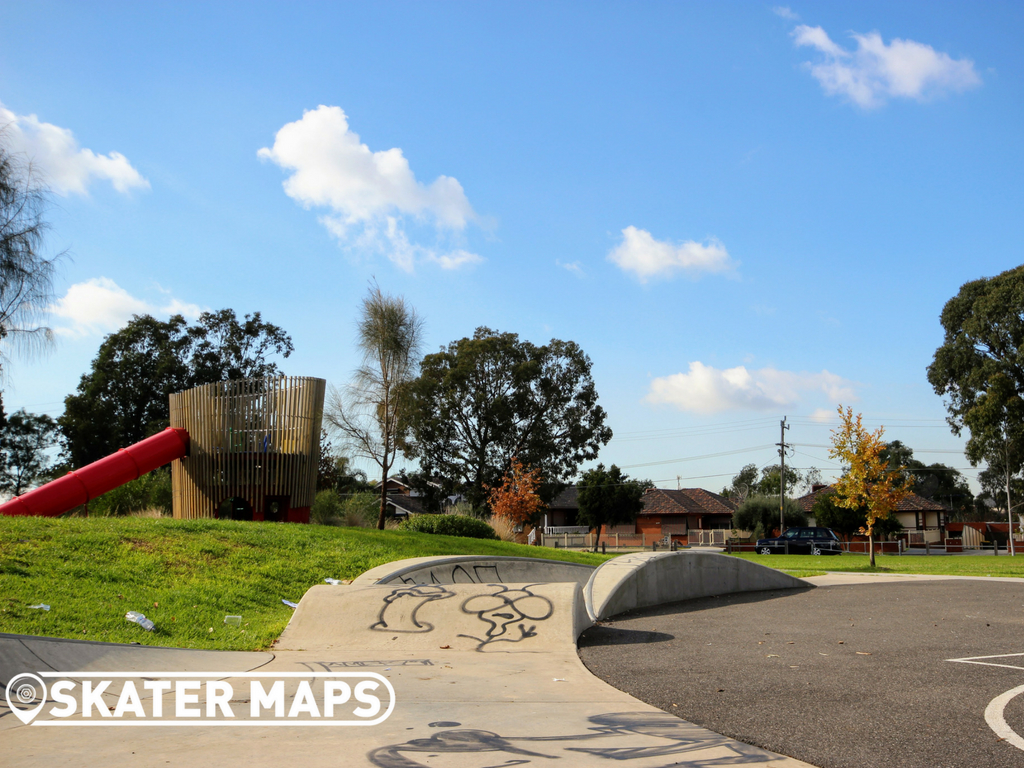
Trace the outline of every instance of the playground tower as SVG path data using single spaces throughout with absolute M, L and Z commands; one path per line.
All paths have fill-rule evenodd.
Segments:
M 307 522 L 315 491 L 326 381 L 310 377 L 280 377 L 226 381 L 201 386 L 170 396 L 170 423 L 173 428 L 188 430 L 189 454 L 172 462 L 173 514 L 175 519 L 221 518 Z

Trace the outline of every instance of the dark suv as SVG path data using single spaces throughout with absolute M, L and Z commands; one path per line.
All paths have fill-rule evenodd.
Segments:
M 836 555 L 841 554 L 841 546 L 839 538 L 831 529 L 820 527 L 793 527 L 788 529 L 779 537 L 763 539 L 759 539 L 756 544 L 756 551 L 760 554 L 782 554 L 787 552 L 787 541 L 789 554 Z

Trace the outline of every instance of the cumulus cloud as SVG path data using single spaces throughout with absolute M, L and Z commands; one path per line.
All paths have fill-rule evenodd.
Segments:
M 652 278 L 670 277 L 680 271 L 692 277 L 697 277 L 704 273 L 733 273 L 736 267 L 723 244 L 715 238 L 710 238 L 703 243 L 688 241 L 678 244 L 656 240 L 648 231 L 629 226 L 622 230 L 623 240 L 608 254 L 608 259 L 624 270 L 633 273 L 643 284 Z
M 148 314 L 160 317 L 181 314 L 190 319 L 196 319 L 203 311 L 199 306 L 171 298 L 161 305 L 151 303 L 133 296 L 108 278 L 100 277 L 72 285 L 64 296 L 48 308 L 51 314 L 66 321 L 54 329 L 56 334 L 73 337 L 99 335 L 120 329 L 135 315 Z
M 786 6 L 774 6 L 772 12 L 784 19 L 795 21 L 800 19 L 799 15 Z
M 329 209 L 319 220 L 341 243 L 348 246 L 381 250 L 402 269 L 411 271 L 418 261 L 429 261 L 450 269 L 480 261 L 480 256 L 461 250 L 438 254 L 438 249 L 410 242 L 406 232 L 408 222 L 431 224 L 441 239 L 462 233 L 477 218 L 460 183 L 455 178 L 442 175 L 429 184 L 418 182 L 401 148 L 373 152 L 350 127 L 345 113 L 340 107 L 320 105 L 317 109 L 305 111 L 301 119 L 287 124 L 277 132 L 273 146 L 260 149 L 257 157 L 273 162 L 290 174 L 284 183 L 285 193 L 303 206 Z
M 646 400 L 651 403 L 673 405 L 681 410 L 699 413 L 714 413 L 732 410 L 775 410 L 796 405 L 808 396 L 823 395 L 831 402 L 855 400 L 854 383 L 826 370 L 817 373 L 782 371 L 772 368 L 749 370 L 744 366 L 727 369 L 717 369 L 696 361 L 690 363 L 688 372 L 653 379 Z
M 822 28 L 798 25 L 792 33 L 797 46 L 810 47 L 822 54 L 822 61 L 808 65 L 811 73 L 829 95 L 842 95 L 864 108 L 878 107 L 890 98 L 909 98 L 921 101 L 952 91 L 963 91 L 977 86 L 982 82 L 971 59 L 965 58 L 956 59 L 925 44 L 896 38 L 886 45 L 878 32 L 851 35 L 856 44 L 856 50 L 848 50 L 835 43 Z
M 126 193 L 137 188 L 147 189 L 151 186 L 121 153 L 97 154 L 88 148 L 80 148 L 71 130 L 40 121 L 36 115 L 18 115 L 0 105 L 0 129 L 10 150 L 17 154 L 24 155 L 51 189 L 61 195 L 87 194 L 89 185 L 95 181 L 109 181 L 118 192 Z
M 833 409 L 817 408 L 810 415 L 810 419 L 816 422 L 825 424 L 836 420 L 837 414 L 836 410 Z

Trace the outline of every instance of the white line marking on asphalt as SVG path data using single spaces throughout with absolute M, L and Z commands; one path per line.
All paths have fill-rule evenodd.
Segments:
M 985 711 L 985 719 L 989 726 L 999 737 L 1020 750 L 1024 751 L 1024 739 L 1007 724 L 1003 714 L 1005 708 L 1009 701 L 1024 692 L 1024 685 L 1006 691 L 991 701 Z

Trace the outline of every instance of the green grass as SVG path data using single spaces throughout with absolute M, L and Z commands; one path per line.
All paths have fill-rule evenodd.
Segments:
M 409 557 L 468 554 L 541 557 L 597 565 L 609 558 L 597 555 L 475 539 L 395 531 L 288 524 L 131 518 L 66 518 L 0 517 L 0 632 L 186 648 L 253 650 L 266 648 L 281 634 L 292 613 L 281 598 L 297 602 L 310 586 L 323 582 L 324 578 L 351 579 L 377 565 Z M 123 617 L 130 610 L 140 611 L 155 622 L 155 632 L 147 632 Z M 240 627 L 225 626 L 224 615 L 242 615 Z M 52 606 L 49 612 L 27 607 L 40 602 Z
M 876 555 L 876 568 L 871 568 L 867 555 L 845 554 L 837 556 L 789 555 L 761 555 L 753 553 L 738 553 L 734 555 L 801 577 L 820 575 L 826 572 L 854 572 L 970 576 L 1016 577 L 1024 578 L 1024 555 L 1015 557 L 983 555 L 975 556 L 912 556 Z

